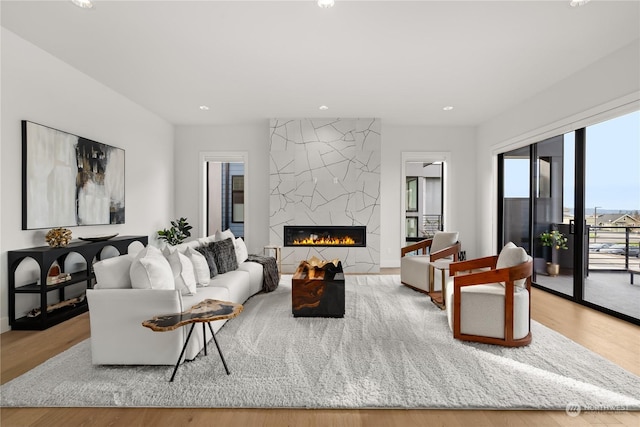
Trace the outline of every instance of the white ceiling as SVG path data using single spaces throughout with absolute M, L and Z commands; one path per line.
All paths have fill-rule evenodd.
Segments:
M 640 1 L 593 0 L 584 7 L 570 7 L 568 0 L 524 1 L 338 1 L 330 10 L 317 7 L 315 0 L 279 1 L 96 1 L 94 10 L 77 9 L 70 1 L 1 1 L 1 25 L 174 124 L 210 124 L 239 123 L 277 117 L 381 117 L 385 123 L 417 125 L 479 125 L 640 37 Z M 456 106 L 451 112 L 441 110 L 446 105 Z M 198 109 L 203 104 L 210 106 L 209 112 Z M 324 112 L 317 108 L 324 104 L 330 107 Z

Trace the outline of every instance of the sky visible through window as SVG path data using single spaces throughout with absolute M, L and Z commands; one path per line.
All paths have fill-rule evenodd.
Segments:
M 615 213 L 622 211 L 640 211 L 640 111 L 618 117 L 586 128 L 586 190 L 585 209 L 588 214 L 592 214 L 595 206 L 600 212 L 611 211 Z M 571 174 L 573 174 L 574 152 L 565 150 L 565 166 L 571 164 Z M 570 200 L 573 205 L 574 189 L 565 184 L 565 201 Z M 569 139 L 573 147 L 573 133 Z
M 633 213 L 640 210 L 640 110 L 586 128 L 586 195 L 585 206 L 586 214 L 592 214 L 595 206 L 602 213 L 609 212 L 616 213 L 620 211 Z M 505 177 L 510 177 L 505 183 L 505 197 L 528 197 L 528 159 L 509 159 L 505 164 Z M 573 210 L 574 198 L 574 133 L 564 134 L 564 198 L 564 207 Z

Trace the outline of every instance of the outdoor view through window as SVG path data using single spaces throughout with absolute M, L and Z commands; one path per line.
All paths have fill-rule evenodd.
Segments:
M 580 130 L 550 138 L 532 145 L 503 154 L 503 239 L 521 245 L 534 256 L 534 282 L 544 288 L 631 318 L 640 319 L 640 272 L 632 285 L 633 271 L 640 271 L 640 112 L 638 111 L 592 125 Z M 566 245 L 548 247 L 542 243 L 542 234 L 556 230 L 566 240 Z M 584 274 L 577 273 L 575 252 L 576 248 L 583 248 L 585 264 Z M 576 221 L 582 221 L 587 226 L 583 241 L 578 242 L 575 227 Z M 584 166 L 576 156 L 576 140 L 584 138 Z M 584 191 L 584 211 L 575 211 L 575 197 L 578 191 Z M 535 195 L 530 206 L 529 201 L 530 194 Z M 585 172 L 576 175 L 576 170 Z M 530 176 L 536 177 L 532 183 Z M 528 231 L 532 227 L 533 235 Z

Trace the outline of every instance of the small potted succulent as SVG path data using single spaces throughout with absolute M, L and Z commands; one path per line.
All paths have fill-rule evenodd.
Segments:
M 551 276 L 557 276 L 559 273 L 559 264 L 555 261 L 557 258 L 557 250 L 568 250 L 567 241 L 567 237 L 562 233 L 557 230 L 544 231 L 540 236 L 541 243 L 543 247 L 550 247 L 552 251 L 552 261 L 547 263 L 547 273 Z

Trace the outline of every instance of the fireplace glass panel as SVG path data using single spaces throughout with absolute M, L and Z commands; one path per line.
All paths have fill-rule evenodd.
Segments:
M 307 226 L 284 226 L 284 246 L 325 246 L 348 247 L 366 247 L 366 226 L 324 226 L 311 225 Z

